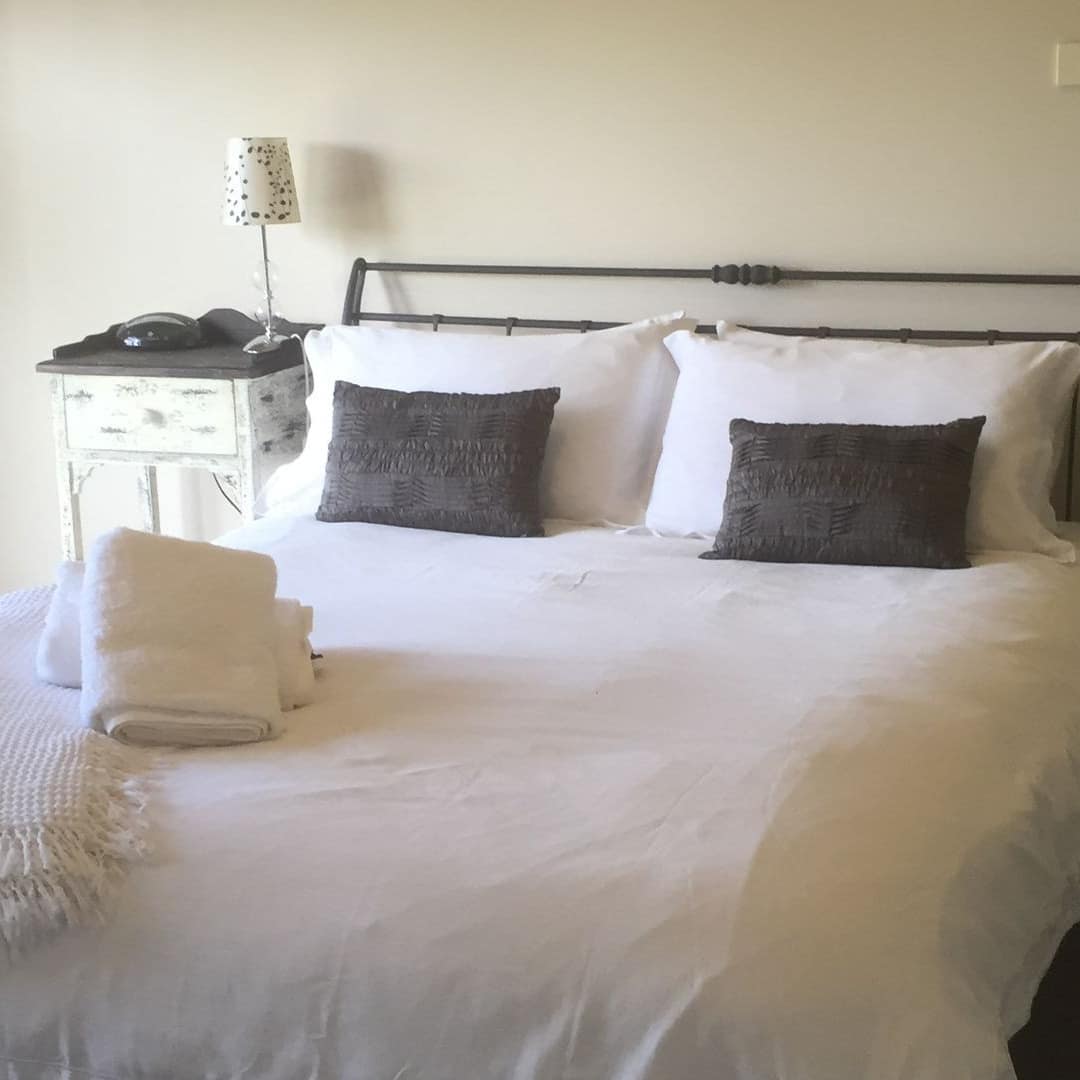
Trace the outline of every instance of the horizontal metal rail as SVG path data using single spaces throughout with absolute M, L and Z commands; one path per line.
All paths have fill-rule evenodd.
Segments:
M 1080 274 L 981 273 L 963 272 L 905 272 L 850 270 L 790 269 L 766 264 L 737 263 L 717 264 L 703 268 L 547 266 L 537 265 L 431 263 L 357 260 L 369 271 L 467 275 L 605 277 L 702 279 L 725 284 L 766 285 L 789 281 L 816 281 L 1044 285 L 1080 285 Z
M 790 336 L 906 341 L 1009 342 L 1066 340 L 1080 343 L 1080 331 L 1022 331 L 883 328 L 769 326 L 747 325 L 745 329 L 766 333 Z M 583 332 L 608 329 L 627 324 L 622 322 L 481 316 L 376 312 L 361 312 L 356 315 L 356 322 L 384 322 L 427 326 L 437 331 L 440 326 L 484 327 L 502 329 L 508 334 L 518 329 L 561 330 Z M 696 333 L 716 334 L 716 324 L 701 324 L 696 327 Z

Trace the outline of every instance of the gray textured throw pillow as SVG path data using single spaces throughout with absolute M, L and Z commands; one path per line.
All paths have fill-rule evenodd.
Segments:
M 736 419 L 731 422 L 732 461 L 722 523 L 713 547 L 702 558 L 952 568 L 969 567 L 964 536 L 973 461 L 985 416 L 934 425 L 900 426 L 830 424 L 775 424 Z
M 404 392 L 360 386 L 339 381 L 335 384 L 333 422 L 324 488 L 317 518 L 328 522 L 355 521 L 499 536 L 543 536 L 539 482 L 550 425 L 561 390 L 553 388 L 494 394 Z

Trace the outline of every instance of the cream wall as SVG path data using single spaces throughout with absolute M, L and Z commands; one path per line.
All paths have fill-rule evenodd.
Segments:
M 0 0 L 0 292 L 4 334 L 0 378 L 0 589 L 44 581 L 59 553 L 46 382 L 32 368 L 52 347 L 142 310 L 247 306 L 256 236 L 217 223 L 222 147 L 231 134 L 287 135 L 292 145 L 304 222 L 271 232 L 287 314 L 310 320 L 336 317 L 351 257 L 704 265 L 747 260 L 796 265 L 1044 271 L 1080 271 L 1080 93 L 1053 87 L 1053 43 L 1080 37 L 1077 0 L 788 0 L 546 1 L 517 0 L 157 3 L 152 0 Z M 476 282 L 431 296 L 412 284 L 398 301 L 445 311 L 624 318 L 683 303 L 702 316 L 753 317 L 1058 328 L 1080 327 L 1080 299 L 1072 289 L 1030 297 L 1014 291 L 795 288 L 772 292 L 666 285 L 580 289 L 534 281 L 480 295 Z M 165 512 L 170 527 L 191 536 L 229 522 L 191 481 L 168 485 Z M 129 476 L 100 474 L 88 486 L 91 531 L 134 514 Z

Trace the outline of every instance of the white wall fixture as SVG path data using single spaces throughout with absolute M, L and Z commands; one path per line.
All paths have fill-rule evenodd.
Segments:
M 1069 42 L 1067 43 L 1058 43 L 1056 61 L 1056 85 L 1060 87 L 1080 85 L 1080 42 Z

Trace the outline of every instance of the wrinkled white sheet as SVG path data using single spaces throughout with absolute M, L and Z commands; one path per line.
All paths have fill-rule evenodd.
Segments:
M 969 572 L 700 562 L 701 543 L 564 527 L 546 540 L 493 539 L 300 520 L 262 522 L 231 538 L 277 558 L 282 590 L 316 606 L 315 645 L 326 653 L 316 704 L 288 717 L 286 735 L 270 744 L 169 754 L 158 785 L 156 855 L 131 875 L 118 915 L 105 929 L 76 931 L 0 974 L 0 1072 L 7 1079 L 200 1078 L 380 1080 L 994 1080 L 1012 1075 L 1005 1047 L 1062 932 L 1080 913 L 1072 887 L 1080 859 L 1080 571 L 1037 555 L 988 556 Z

